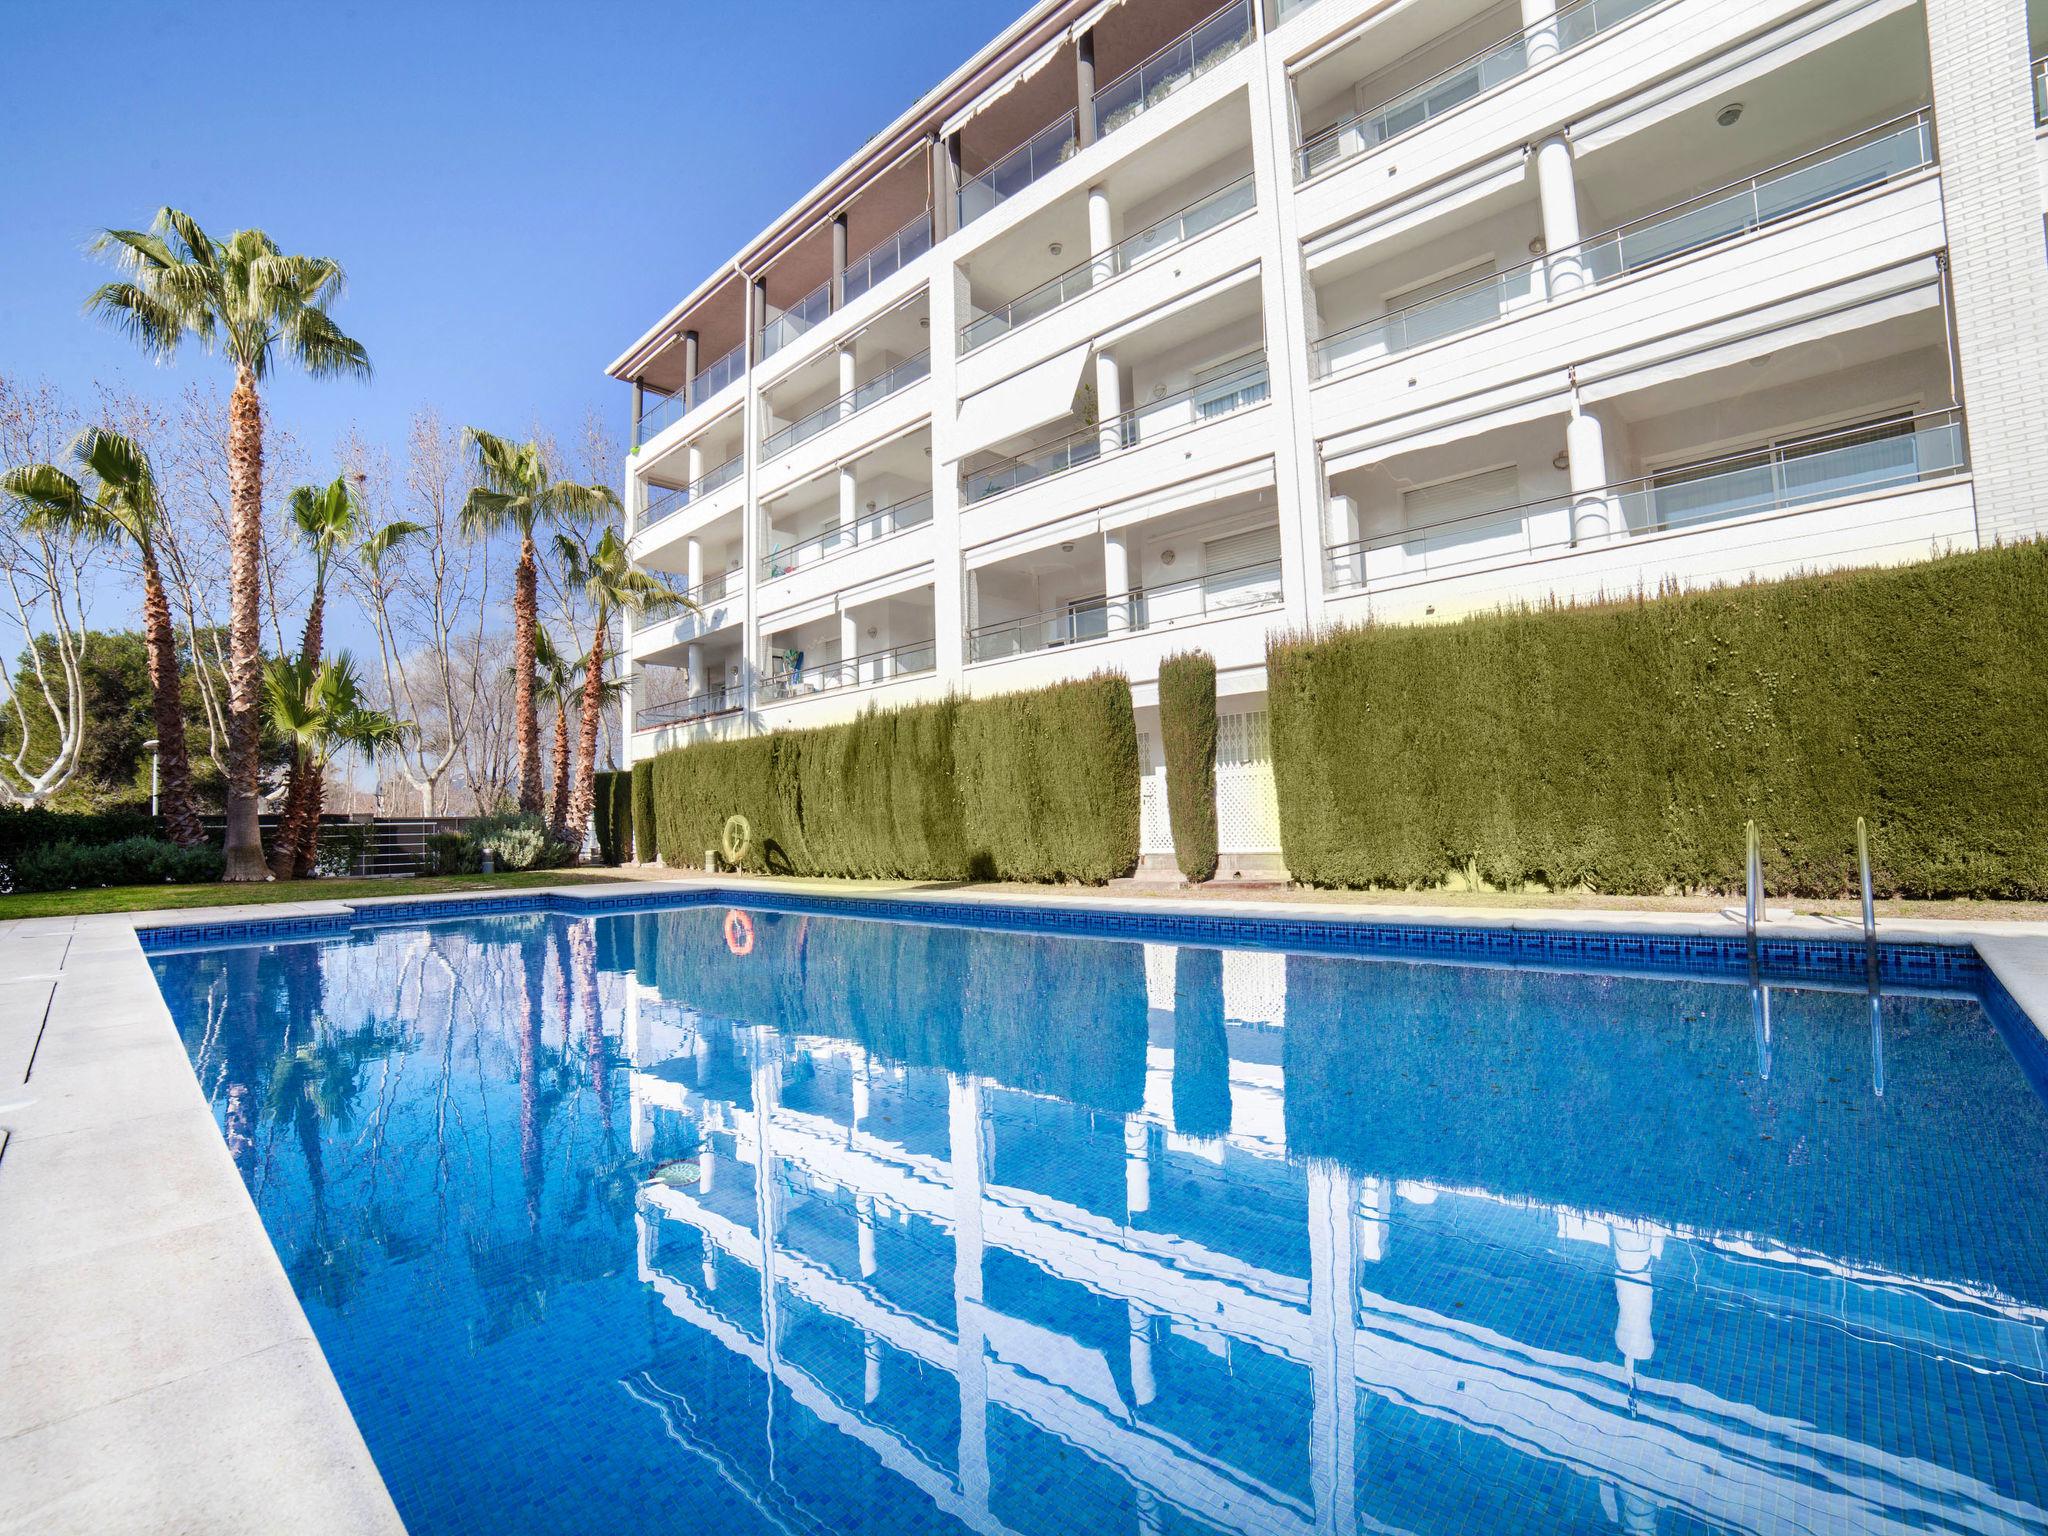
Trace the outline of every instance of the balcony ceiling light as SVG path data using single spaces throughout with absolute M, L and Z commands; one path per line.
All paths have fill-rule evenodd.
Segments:
M 1716 115 L 1716 123 L 1724 128 L 1731 127 L 1737 123 L 1743 114 L 1745 106 L 1740 102 L 1732 102 L 1723 106 Z
M 1063 244 L 1057 241 L 1049 243 L 1047 248 L 1050 255 L 1054 257 L 1058 257 L 1063 254 Z

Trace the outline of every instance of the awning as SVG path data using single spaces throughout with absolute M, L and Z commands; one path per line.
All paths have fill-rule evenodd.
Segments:
M 1083 343 L 964 399 L 960 404 L 952 458 L 958 459 L 1003 439 L 1027 433 L 1067 414 L 1072 407 L 1092 350 L 1092 343 Z

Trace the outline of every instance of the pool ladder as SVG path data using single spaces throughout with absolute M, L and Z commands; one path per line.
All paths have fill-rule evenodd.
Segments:
M 1762 978 L 1756 939 L 1757 921 L 1767 913 L 1757 822 L 1752 818 L 1746 824 L 1745 921 L 1753 1010 L 1756 1022 L 1760 1076 L 1769 1081 L 1771 1061 L 1770 988 Z M 1859 815 L 1856 824 L 1856 843 L 1866 964 L 1866 988 L 1870 1018 L 1873 1092 L 1878 1099 L 1884 1096 L 1883 1033 L 1879 961 L 1866 819 Z

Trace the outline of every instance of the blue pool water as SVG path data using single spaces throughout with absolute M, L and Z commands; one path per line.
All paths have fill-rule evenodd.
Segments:
M 413 1536 L 575 1531 L 686 1532 L 1342 1533 L 2048 1531 L 2048 1120 L 2030 1026 L 1960 983 L 1868 996 L 1860 987 L 1217 949 L 697 906 L 617 915 L 511 914 L 154 953 L 151 961 L 224 1135 Z

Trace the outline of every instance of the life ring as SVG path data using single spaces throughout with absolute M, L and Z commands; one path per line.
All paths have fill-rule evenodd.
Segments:
M 721 850 L 728 865 L 738 868 L 751 848 L 751 825 L 744 816 L 737 813 L 728 817 L 721 831 Z
M 737 957 L 744 957 L 752 952 L 755 941 L 754 927 L 750 915 L 737 909 L 730 909 L 726 915 L 724 922 L 724 937 L 730 953 Z

